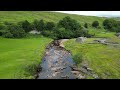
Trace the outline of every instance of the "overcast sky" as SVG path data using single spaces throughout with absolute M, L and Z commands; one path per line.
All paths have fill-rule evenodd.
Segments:
M 66 13 L 73 14 L 83 15 L 92 16 L 103 16 L 112 17 L 110 16 L 115 17 L 120 17 L 120 11 L 55 11 L 58 12 Z

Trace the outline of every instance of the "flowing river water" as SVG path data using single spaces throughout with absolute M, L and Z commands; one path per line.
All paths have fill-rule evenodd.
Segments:
M 44 57 L 43 57 L 41 65 L 42 69 L 38 74 L 38 78 L 36 79 L 76 79 L 77 77 L 72 73 L 72 69 L 71 66 L 75 66 L 75 62 L 74 64 L 71 54 L 66 50 L 62 47 L 60 45 L 60 41 L 58 40 L 51 42 L 46 48 L 45 50 Z

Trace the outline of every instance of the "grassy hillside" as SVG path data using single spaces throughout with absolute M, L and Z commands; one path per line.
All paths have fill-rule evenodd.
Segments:
M 70 16 L 71 18 L 75 19 L 79 22 L 83 24 L 85 22 L 90 23 L 90 25 L 93 21 L 98 20 L 100 23 L 101 24 L 104 19 L 104 18 L 92 16 L 85 16 L 68 14 L 55 12 L 51 12 L 45 11 L 46 12 L 42 11 L 0 11 L 0 23 L 3 23 L 4 21 L 15 22 L 21 21 L 23 20 L 27 20 L 31 22 L 35 19 L 44 19 L 46 21 L 50 21 L 57 22 L 61 19 L 66 16 Z
M 23 39 L 10 39 L 0 38 L 0 78 L 2 78 L 3 80 L 3 78 L 7 79 L 12 78 L 34 78 L 32 77 L 35 69 L 34 69 L 41 61 L 45 46 L 52 40 L 47 38 L 41 37 L 41 38 L 37 38 Z

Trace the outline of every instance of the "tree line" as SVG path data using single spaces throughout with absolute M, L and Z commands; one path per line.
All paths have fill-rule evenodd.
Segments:
M 89 26 L 88 23 L 85 23 L 83 28 L 80 23 L 76 22 L 78 21 L 71 18 L 69 16 L 65 17 L 57 23 L 51 22 L 46 22 L 42 19 L 40 20 L 36 20 L 36 19 L 31 23 L 26 20 L 25 21 L 21 21 L 17 23 L 4 22 L 4 24 L 2 25 L 0 25 L 0 36 L 2 36 L 8 38 L 22 38 L 26 36 L 30 31 L 35 30 L 40 32 L 41 34 L 41 35 L 55 39 L 70 38 L 74 38 L 82 36 L 89 37 L 93 36 L 89 34 L 88 31 Z M 120 32 L 120 21 L 118 21 L 111 19 L 106 19 L 103 21 L 103 25 L 104 29 L 108 30 L 109 31 Z M 90 25 L 95 28 L 100 28 L 99 23 L 98 21 L 95 21 Z

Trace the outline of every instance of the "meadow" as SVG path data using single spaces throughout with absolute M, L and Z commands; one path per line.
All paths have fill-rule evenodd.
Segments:
M 69 41 L 65 42 L 65 48 L 71 52 L 74 60 L 79 67 L 80 67 L 82 62 L 87 62 L 90 68 L 92 68 L 98 75 L 101 79 L 120 79 L 120 47 L 116 47 L 112 45 L 95 44 L 87 44 L 93 41 L 93 40 L 100 39 L 102 35 L 103 36 L 105 37 L 105 34 L 101 34 L 101 35 L 99 34 L 100 37 L 98 39 L 98 35 L 97 38 L 90 38 L 86 39 L 86 41 L 82 44 L 75 42 L 75 39 L 70 39 Z M 112 42 L 118 42 L 120 46 L 120 38 L 115 36 L 111 33 L 107 33 L 106 36 L 106 38 L 109 38 L 109 41 Z M 86 78 L 91 79 L 93 78 L 89 76 Z M 113 37 L 110 37 L 111 36 Z
M 35 38 L 31 37 L 33 38 L 14 39 L 10 39 L 2 38 L 1 36 L 0 41 L 0 78 L 3 79 L 7 79 L 14 78 L 12 79 L 18 78 L 16 79 L 23 78 L 35 78 L 33 77 L 36 72 L 36 69 L 37 67 L 40 63 L 42 59 L 42 57 L 44 53 L 45 46 L 50 42 L 51 42 L 52 39 L 46 38 L 45 37 Z
M 56 12 L 40 11 L 0 11 L 0 25 L 4 23 L 5 22 L 16 23 L 22 21 L 27 20 L 32 23 L 35 19 L 39 20 L 43 19 L 46 22 L 53 22 L 57 23 L 58 21 L 67 16 L 69 16 L 73 19 L 77 20 L 82 26 L 83 28 L 84 23 L 88 23 L 89 28 L 88 29 L 90 34 L 95 35 L 91 38 L 87 38 L 83 44 L 78 44 L 80 43 L 75 42 L 75 38 L 71 39 L 64 43 L 65 44 L 65 48 L 71 52 L 73 59 L 80 68 L 82 62 L 87 62 L 90 68 L 92 68 L 98 75 L 101 79 L 120 79 L 120 47 L 117 47 L 112 45 L 92 44 L 87 44 L 90 43 L 94 40 L 102 38 L 109 38 L 108 42 L 116 42 L 120 43 L 120 38 L 115 36 L 115 32 L 111 32 L 104 30 L 102 24 L 103 22 L 106 18 L 101 17 L 89 16 L 76 15 L 60 13 Z M 12 39 L 0 37 L 0 79 L 34 79 L 34 76 L 36 72 L 36 70 L 38 66 L 41 62 L 44 52 L 46 45 L 52 41 L 52 39 L 38 35 L 33 35 L 29 36 L 29 35 L 25 37 L 27 38 L 16 39 Z M 91 25 L 96 19 L 99 23 L 100 28 L 93 28 Z M 89 79 L 93 78 L 88 76 L 87 78 Z

